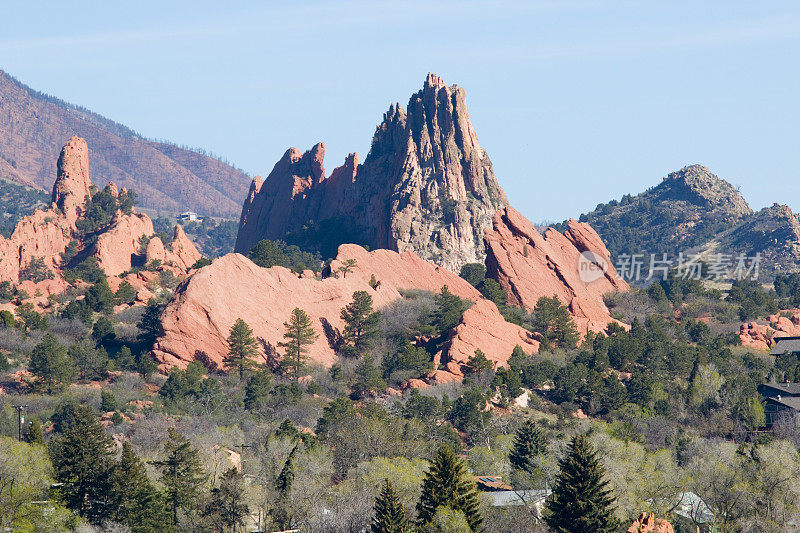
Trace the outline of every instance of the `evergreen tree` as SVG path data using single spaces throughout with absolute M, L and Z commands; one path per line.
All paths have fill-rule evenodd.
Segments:
M 440 294 L 435 296 L 436 310 L 432 320 L 432 324 L 441 335 L 457 326 L 461 320 L 464 312 L 468 308 L 467 301 L 463 300 L 449 291 L 446 285 L 442 287 Z
M 408 520 L 406 516 L 405 509 L 393 487 L 390 481 L 386 479 L 380 495 L 376 499 L 374 507 L 374 516 L 371 525 L 371 533 L 404 533 L 408 531 Z
M 605 471 L 597 457 L 597 453 L 584 435 L 576 435 L 571 441 L 567 455 L 559 463 L 560 471 L 557 477 L 552 496 L 548 504 L 549 513 L 546 517 L 546 521 L 551 528 L 560 533 L 610 533 L 618 529 L 619 524 L 615 516 L 614 498 L 604 477 Z
M 485 371 L 491 370 L 493 367 L 492 363 L 480 349 L 476 349 L 473 355 L 467 360 L 467 366 L 464 370 L 467 375 L 474 373 L 479 375 Z
M 151 299 L 148 303 L 138 325 L 140 331 L 139 338 L 145 345 L 151 346 L 155 340 L 161 333 L 161 326 L 160 317 L 165 307 L 165 304 L 159 304 L 155 299 Z
M 113 324 L 110 319 L 105 316 L 101 315 L 94 324 L 92 330 L 92 337 L 97 345 L 106 346 L 117 338 Z
M 250 513 L 249 507 L 244 501 L 244 490 L 243 475 L 237 468 L 232 467 L 223 474 L 220 480 L 220 486 L 211 490 L 211 497 L 203 513 L 205 517 L 210 517 L 216 529 L 223 532 L 227 527 L 234 531 L 245 524 L 245 519 Z
M 356 399 L 366 396 L 375 392 L 386 388 L 386 382 L 383 380 L 380 369 L 375 364 L 374 359 L 370 356 L 365 356 L 355 369 L 356 380 L 352 388 L 352 396 Z
M 115 294 L 115 303 L 119 304 L 123 304 L 132 303 L 136 298 L 137 293 L 131 284 L 127 281 L 120 282 L 120 284 Z
M 291 490 L 295 475 L 294 468 L 294 459 L 299 447 L 295 446 L 287 458 L 275 482 L 275 487 L 279 495 L 278 501 L 271 511 L 272 517 L 282 528 L 286 528 L 291 527 L 292 519 L 290 499 Z
M 244 406 L 248 410 L 253 411 L 263 407 L 266 401 L 269 397 L 269 393 L 271 386 L 271 379 L 269 374 L 265 371 L 261 371 L 255 373 L 249 378 L 245 388 Z
M 114 294 L 111 290 L 107 280 L 103 278 L 89 288 L 85 294 L 85 300 L 89 307 L 94 311 L 105 314 L 109 314 L 113 311 L 114 301 Z
M 545 297 L 540 297 L 534 308 L 533 329 L 542 335 L 543 342 L 546 346 L 553 343 L 563 348 L 575 348 L 580 338 L 567 308 L 560 301 L 556 295 L 551 298 Z
M 33 418 L 30 425 L 29 431 L 27 437 L 27 441 L 32 444 L 37 444 L 44 445 L 45 442 L 44 437 L 44 433 L 41 421 L 37 418 Z
M 53 334 L 47 332 L 40 342 L 32 349 L 28 370 L 41 379 L 46 385 L 48 392 L 52 392 L 58 386 L 62 386 L 70 383 L 75 379 L 76 370 L 74 361 L 69 357 L 67 348 L 61 344 Z
M 245 370 L 252 368 L 255 363 L 252 359 L 257 353 L 257 341 L 253 336 L 253 331 L 242 318 L 238 318 L 231 329 L 227 342 L 230 350 L 224 360 L 225 365 L 229 369 L 237 367 L 240 379 L 243 379 Z
M 81 341 L 70 346 L 68 350 L 68 354 L 76 366 L 80 380 L 94 380 L 107 378 L 108 373 L 108 355 L 104 348 L 97 348 L 92 344 L 86 341 Z
M 479 531 L 482 523 L 478 494 L 474 483 L 463 460 L 457 457 L 451 448 L 445 444 L 437 452 L 423 481 L 421 497 L 417 505 L 418 524 L 423 525 L 431 520 L 439 506 L 446 506 L 452 509 L 463 512 L 469 524 L 473 531 Z
M 108 500 L 110 476 L 113 468 L 114 445 L 112 441 L 89 406 L 79 405 L 75 409 L 68 423 L 64 425 L 63 433 L 51 440 L 49 450 L 56 480 L 61 483 L 60 490 L 65 504 L 79 515 L 93 523 L 98 524 L 110 517 L 111 511 Z
M 380 332 L 378 326 L 381 317 L 380 312 L 374 311 L 372 297 L 365 291 L 355 291 L 353 295 L 353 301 L 341 310 L 341 317 L 346 324 L 342 333 L 343 338 L 345 342 L 342 351 L 344 355 L 353 356 L 363 355 L 373 344 L 374 340 Z
M 193 447 L 187 438 L 182 435 L 174 428 L 169 428 L 168 433 L 168 439 L 164 446 L 165 459 L 154 463 L 161 470 L 161 483 L 164 487 L 166 499 L 171 511 L 173 525 L 178 526 L 179 511 L 185 511 L 195 508 L 201 495 L 202 486 L 205 481 L 205 474 L 201 467 L 197 449 Z
M 513 468 L 530 472 L 535 468 L 534 459 L 547 453 L 547 444 L 546 440 L 539 429 L 531 419 L 528 419 L 517 429 L 512 449 L 509 454 L 509 460 Z
M 304 365 L 304 360 L 308 350 L 308 346 L 314 343 L 318 335 L 311 325 L 311 321 L 306 312 L 299 308 L 294 308 L 289 321 L 284 323 L 286 330 L 284 334 L 285 341 L 279 343 L 279 346 L 285 349 L 285 354 L 281 364 L 282 369 L 287 373 L 291 371 L 296 379 Z
M 135 453 L 130 443 L 126 441 L 123 445 L 120 461 L 115 465 L 110 478 L 109 503 L 114 510 L 113 519 L 129 527 L 135 533 L 146 533 L 163 531 L 167 516 L 167 512 L 162 499 L 148 478 L 143 462 Z

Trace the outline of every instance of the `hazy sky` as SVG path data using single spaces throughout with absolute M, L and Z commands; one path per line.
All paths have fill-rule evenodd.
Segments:
M 318 141 L 326 142 L 328 173 L 352 150 L 365 157 L 376 125 L 391 102 L 406 103 L 431 71 L 464 88 L 473 124 L 513 205 L 534 221 L 561 220 L 591 209 L 597 204 L 656 185 L 668 172 L 698 162 L 737 185 L 755 209 L 778 202 L 800 209 L 800 2 L 557 1 L 525 2 L 419 1 L 269 2 L 15 2 L 0 0 L 0 67 L 34 88 L 84 106 L 149 136 L 208 149 L 253 174 L 266 175 L 288 146 L 306 149 Z

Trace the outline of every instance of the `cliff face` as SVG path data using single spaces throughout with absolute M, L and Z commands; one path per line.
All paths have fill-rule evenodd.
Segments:
M 340 243 L 353 242 L 376 248 L 386 248 L 402 252 L 412 250 L 423 258 L 455 271 L 468 262 L 483 262 L 485 251 L 482 239 L 484 229 L 491 226 L 492 215 L 508 202 L 494 175 L 489 157 L 479 144 L 467 110 L 464 90 L 456 86 L 448 87 L 437 75 L 429 74 L 422 90 L 411 97 L 406 111 L 398 104 L 392 105 L 377 128 L 366 160 L 360 165 L 357 154 L 349 155 L 344 164 L 326 176 L 324 166 L 324 144 L 318 144 L 305 153 L 290 148 L 263 182 L 258 178 L 254 179 L 242 211 L 236 251 L 246 253 L 260 238 L 284 239 L 331 254 Z
M 557 296 L 562 303 L 567 306 L 580 333 L 603 331 L 613 319 L 603 300 L 603 294 L 615 291 L 625 291 L 629 289 L 627 283 L 619 277 L 611 261 L 610 254 L 597 234 L 589 225 L 570 220 L 567 229 L 563 234 L 550 227 L 541 235 L 528 220 L 511 207 L 497 212 L 494 218 L 492 229 L 486 231 L 485 240 L 488 255 L 486 261 L 487 275 L 498 281 L 507 292 L 510 303 L 533 310 L 539 298 Z M 587 262 L 598 267 L 589 272 Z
M 52 157 L 69 137 L 76 135 L 88 140 L 93 171 L 98 175 L 137 192 L 142 206 L 176 212 L 190 210 L 217 216 L 235 216 L 246 192 L 249 179 L 243 172 L 213 158 L 174 146 L 145 140 L 134 132 L 101 116 L 34 91 L 0 71 L 0 177 L 47 190 L 53 186 Z

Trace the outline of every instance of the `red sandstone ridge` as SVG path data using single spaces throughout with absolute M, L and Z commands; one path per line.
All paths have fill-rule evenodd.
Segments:
M 162 317 L 163 334 L 157 341 L 152 353 L 163 368 L 175 365 L 183 367 L 196 358 L 198 352 L 204 352 L 208 359 L 220 367 L 227 350 L 226 339 L 235 320 L 241 317 L 253 328 L 255 335 L 275 346 L 283 340 L 284 324 L 293 308 L 300 307 L 310 315 L 319 336 L 309 353 L 310 360 L 329 367 L 337 358 L 330 346 L 323 331 L 321 319 L 328 321 L 334 328 L 343 329 L 340 311 L 352 298 L 353 291 L 363 290 L 372 295 L 375 308 L 380 308 L 401 297 L 399 289 L 414 289 L 438 291 L 445 285 L 456 295 L 477 300 L 481 297 L 477 290 L 455 274 L 422 260 L 411 252 L 401 254 L 387 250 L 367 251 L 357 245 L 342 245 L 338 257 L 332 262 L 333 272 L 349 258 L 356 261 L 352 271 L 320 279 L 299 276 L 282 267 L 262 268 L 240 254 L 228 254 L 193 274 L 168 305 Z M 374 288 L 369 284 L 373 273 L 378 281 Z
M 666 520 L 658 518 L 657 519 L 653 513 L 642 513 L 638 519 L 627 529 L 627 533 L 674 533 L 673 526 Z
M 593 331 L 602 331 L 613 319 L 602 298 L 605 292 L 629 290 L 628 284 L 618 276 L 611 261 L 609 252 L 596 232 L 587 224 L 569 220 L 569 229 L 563 235 L 550 227 L 542 236 L 530 222 L 513 208 L 509 207 L 497 212 L 493 220 L 493 228 L 485 233 L 487 275 L 497 280 L 508 293 L 509 302 L 532 310 L 539 298 L 557 296 L 569 309 L 580 332 Z M 598 273 L 596 277 L 582 277 L 578 271 L 583 252 L 592 252 L 597 261 L 605 264 L 605 271 Z
M 243 206 L 235 251 L 246 254 L 260 239 L 291 239 L 307 248 L 322 249 L 324 255 L 332 255 L 338 245 L 351 242 L 398 251 L 413 251 L 422 258 L 457 272 L 464 263 L 484 261 L 483 230 L 491 225 L 492 215 L 508 202 L 494 175 L 490 159 L 479 143 L 467 111 L 465 90 L 457 86 L 448 86 L 437 75 L 429 74 L 422 90 L 411 97 L 406 111 L 398 104 L 391 105 L 374 135 L 371 150 L 361 165 L 356 154 L 350 154 L 343 165 L 326 176 L 324 166 L 324 146 L 321 142 L 304 153 L 294 147 L 288 150 L 263 182 L 255 177 Z

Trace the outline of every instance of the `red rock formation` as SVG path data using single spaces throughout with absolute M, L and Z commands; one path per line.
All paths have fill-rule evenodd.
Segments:
M 204 352 L 209 360 L 220 366 L 227 351 L 226 337 L 237 318 L 242 318 L 253 328 L 254 334 L 275 346 L 283 339 L 284 325 L 294 307 L 300 307 L 308 313 L 319 336 L 309 350 L 309 360 L 329 366 L 335 361 L 336 356 L 328 344 L 320 323 L 320 318 L 326 318 L 333 326 L 341 329 L 344 325 L 339 316 L 340 311 L 352 298 L 353 291 L 364 290 L 369 291 L 377 308 L 401 296 L 388 282 L 374 290 L 360 276 L 334 277 L 321 280 L 301 278 L 284 267 L 260 268 L 241 254 L 228 254 L 196 272 L 179 291 L 167 307 L 162 318 L 163 335 L 157 341 L 152 354 L 163 366 L 185 366 L 196 358 L 196 352 Z
M 494 363 L 496 367 L 505 366 L 516 345 L 520 345 L 527 354 L 537 353 L 539 346 L 539 342 L 533 339 L 530 332 L 519 326 L 505 321 L 494 303 L 485 299 L 481 299 L 465 312 L 460 323 L 455 329 L 446 343 L 443 352 L 442 361 L 447 363 L 448 371 L 456 374 L 461 373 L 450 365 L 465 364 L 474 353 L 476 349 L 482 350 L 490 361 Z
M 57 164 L 57 176 L 53 186 L 52 197 L 52 203 L 63 212 L 68 219 L 77 220 L 85 205 L 85 197 L 90 194 L 90 188 L 92 184 L 89 173 L 88 148 L 85 140 L 74 135 L 62 149 Z
M 135 256 L 139 255 L 142 238 L 153 235 L 154 231 L 151 219 L 146 214 L 133 213 L 129 215 L 118 213 L 108 229 L 103 232 L 97 239 L 90 252 L 98 261 L 99 266 L 110 276 L 117 276 L 127 271 L 131 270 Z
M 353 242 L 399 251 L 413 251 L 423 258 L 455 271 L 466 262 L 482 262 L 484 257 L 482 231 L 491 225 L 492 214 L 508 202 L 494 175 L 489 158 L 479 144 L 467 110 L 464 90 L 456 86 L 448 87 L 437 75 L 429 74 L 422 90 L 410 98 L 407 113 L 398 104 L 390 106 L 375 134 L 370 152 L 363 164 L 359 166 L 357 154 L 352 154 L 326 178 L 324 168 L 324 147 L 321 143 L 304 153 L 294 148 L 288 150 L 263 182 L 258 177 L 254 179 L 242 211 L 236 251 L 245 253 L 261 238 L 284 239 L 289 234 L 313 247 Z M 307 232 L 310 221 L 319 233 Z
M 493 228 L 485 232 L 487 275 L 497 280 L 507 291 L 510 303 L 532 310 L 539 298 L 557 296 L 569 309 L 580 332 L 603 330 L 612 319 L 602 297 L 604 293 L 630 289 L 617 274 L 610 259 L 610 255 L 601 240 L 588 224 L 569 220 L 569 230 L 562 234 L 550 227 L 542 236 L 528 220 L 513 208 L 509 207 L 497 212 L 493 220 Z M 594 270 L 581 273 L 580 268 L 594 265 Z M 603 264 L 603 270 L 597 270 L 597 264 Z
M 444 285 L 448 285 L 448 290 L 459 297 L 475 301 L 482 298 L 480 292 L 462 278 L 450 271 L 422 259 L 410 250 L 399 254 L 391 250 L 381 249 L 370 252 L 358 245 L 346 244 L 340 246 L 336 258 L 331 263 L 330 269 L 333 274 L 349 278 L 358 277 L 365 283 L 369 283 L 374 274 L 377 283 L 381 286 L 387 283 L 391 286 L 400 289 L 415 289 L 439 292 Z M 348 260 L 356 261 L 351 272 L 343 274 L 337 270 Z
M 77 219 L 85 204 L 85 197 L 91 185 L 88 175 L 88 150 L 84 140 L 74 136 L 63 148 L 58 159 L 57 175 L 52 194 L 53 205 L 49 209 L 39 210 L 28 216 L 21 219 L 10 238 L 6 239 L 0 236 L 0 281 L 18 282 L 20 272 L 35 258 L 41 258 L 49 268 L 55 269 L 60 265 L 61 255 L 71 240 Z
M 92 183 L 89 177 L 88 149 L 85 141 L 78 137 L 72 137 L 62 150 L 58 159 L 57 174 L 52 193 L 52 207 L 40 210 L 20 220 L 10 238 L 6 239 L 0 236 L 0 281 L 19 282 L 20 271 L 29 265 L 33 259 L 42 259 L 60 282 L 61 255 L 73 239 L 80 238 L 80 234 L 76 231 L 76 223 L 83 214 L 86 196 L 90 194 Z M 109 226 L 101 231 L 89 249 L 80 250 L 82 256 L 94 255 L 108 276 L 117 276 L 132 268 L 132 260 L 139 252 L 141 239 L 154 234 L 152 222 L 147 215 L 135 213 L 127 214 L 118 211 Z M 176 227 L 174 240 L 165 259 L 180 273 L 185 273 L 200 256 L 196 249 L 180 227 Z M 67 284 L 62 282 L 47 287 L 49 295 L 54 287 L 66 288 Z M 113 195 L 118 196 L 116 185 L 108 183 Z
M 666 520 L 660 518 L 656 518 L 653 513 L 645 513 L 643 512 L 638 519 L 634 521 L 632 525 L 627 529 L 627 533 L 674 533 L 673 526 Z
M 800 309 L 791 309 L 781 311 L 780 313 L 771 315 L 766 318 L 768 325 L 752 322 L 741 324 L 739 335 L 743 346 L 761 351 L 767 351 L 772 347 L 774 337 L 789 336 L 800 336 Z M 788 317 L 784 315 L 791 315 Z
M 371 294 L 377 309 L 401 297 L 399 289 L 414 289 L 438 291 L 445 285 L 455 294 L 465 298 L 479 299 L 480 295 L 477 290 L 455 274 L 422 260 L 410 251 L 401 254 L 387 250 L 367 251 L 357 245 L 341 245 L 338 257 L 332 262 L 333 272 L 348 260 L 356 260 L 351 271 L 322 279 L 298 276 L 283 267 L 261 268 L 240 254 L 230 254 L 197 271 L 179 291 L 162 316 L 163 335 L 157 341 L 152 354 L 163 366 L 184 366 L 195 359 L 197 351 L 204 352 L 209 359 L 220 366 L 227 351 L 226 339 L 235 320 L 241 316 L 253 329 L 255 334 L 274 346 L 283 339 L 284 323 L 295 306 L 309 312 L 319 336 L 309 353 L 310 360 L 329 366 L 337 359 L 324 334 L 320 319 L 326 319 L 334 328 L 343 329 L 340 311 L 352 298 L 353 291 L 364 290 Z M 369 283 L 374 273 L 378 282 L 373 288 Z

